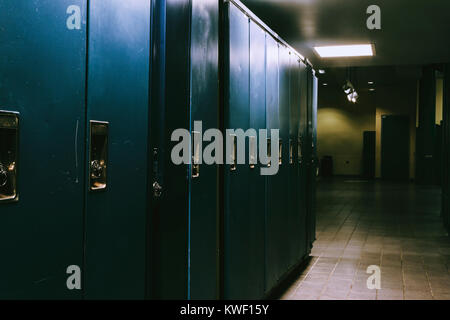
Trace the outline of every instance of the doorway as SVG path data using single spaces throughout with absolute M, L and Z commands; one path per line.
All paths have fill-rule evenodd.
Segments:
M 409 116 L 399 115 L 382 115 L 381 149 L 381 175 L 383 180 L 409 180 L 409 161 L 410 139 L 410 125 Z

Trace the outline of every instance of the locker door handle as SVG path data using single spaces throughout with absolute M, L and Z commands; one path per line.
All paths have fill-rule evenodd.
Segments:
M 256 137 L 254 136 L 250 136 L 249 139 L 249 153 L 250 155 L 249 160 L 250 168 L 253 169 L 254 169 L 256 164 L 257 164 L 257 158 L 256 141 Z
M 17 201 L 18 199 L 17 183 L 18 161 L 18 148 L 19 126 L 19 114 L 14 112 L 2 111 L 0 109 L 0 202 L 4 202 Z
M 155 181 L 153 184 L 153 187 L 154 197 L 159 198 L 161 196 L 163 188 L 162 187 L 159 183 Z
M 4 168 L 1 162 L 0 163 L 0 187 L 4 187 L 6 184 L 8 180 L 8 176 L 7 172 Z
M 279 139 L 279 165 L 282 165 L 282 158 L 283 146 L 282 139 Z
M 293 164 L 294 162 L 294 152 L 293 139 L 289 139 L 289 164 Z
M 192 158 L 191 173 L 191 177 L 194 178 L 198 178 L 200 175 L 200 147 L 201 133 L 197 131 L 193 131 L 192 138 Z
M 108 129 L 109 123 L 100 121 L 90 121 L 90 149 L 89 182 L 91 191 L 98 191 L 105 190 L 107 186 L 107 172 L 108 150 Z
M 302 149 L 302 138 L 300 137 L 298 137 L 297 144 L 297 155 L 299 164 L 301 164 L 303 162 Z
M 153 175 L 155 180 L 152 185 L 153 192 L 153 196 L 156 198 L 160 198 L 162 194 L 163 188 L 159 183 L 157 180 L 159 177 L 159 169 L 158 152 L 158 148 L 154 148 L 153 151 Z
M 236 171 L 237 167 L 237 136 L 234 134 L 232 134 L 230 135 L 232 140 L 231 145 L 232 150 L 231 151 L 231 159 L 230 171 Z
M 101 178 L 103 174 L 103 170 L 105 169 L 105 164 L 98 160 L 93 160 L 91 163 L 91 174 L 92 178 L 96 179 L 100 179 Z

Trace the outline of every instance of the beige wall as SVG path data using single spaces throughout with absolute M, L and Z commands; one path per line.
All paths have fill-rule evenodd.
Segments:
M 318 120 L 318 154 L 320 158 L 325 155 L 333 156 L 334 175 L 362 175 L 363 137 L 363 131 L 376 131 L 376 177 L 380 177 L 381 173 L 381 116 L 394 114 L 401 115 L 408 115 L 411 121 L 410 140 L 410 177 L 414 179 L 415 167 L 415 140 L 417 86 L 417 82 L 413 81 L 400 87 L 377 88 L 376 94 L 363 94 L 358 104 L 350 104 L 340 100 L 339 93 L 335 93 L 340 105 L 335 105 L 330 97 L 319 99 Z
M 318 109 L 318 154 L 320 158 L 323 156 L 328 155 L 333 157 L 334 174 L 339 175 L 360 175 L 362 172 L 363 131 L 375 131 L 375 108 L 361 108 L 357 105 L 344 105 L 337 107 L 326 107 Z

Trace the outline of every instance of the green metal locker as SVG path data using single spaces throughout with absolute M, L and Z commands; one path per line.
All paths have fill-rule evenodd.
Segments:
M 218 268 L 219 264 L 218 239 L 219 228 L 218 223 L 218 165 L 202 163 L 196 173 L 191 164 L 190 185 L 190 235 L 189 280 L 190 284 L 189 291 L 189 299 L 211 299 L 219 297 Z M 194 130 L 194 121 L 202 121 L 203 134 L 209 129 L 219 127 L 218 115 L 219 111 L 219 11 L 219 2 L 215 0 L 192 0 L 192 9 L 190 63 L 191 75 L 190 79 L 191 111 L 190 117 L 191 135 Z M 204 141 L 203 150 L 209 142 Z
M 3 1 L 0 10 L 0 57 L 0 140 L 0 157 L 3 180 L 0 190 L 0 250 L 2 257 L 0 268 L 0 299 L 77 299 L 81 297 L 81 290 L 69 290 L 66 284 L 68 267 L 74 265 L 83 267 L 83 230 L 84 174 L 86 38 L 87 2 L 83 0 L 62 0 L 58 1 L 38 0 L 34 1 Z
M 266 284 L 266 290 L 270 290 L 277 282 L 280 274 L 282 259 L 282 254 L 278 247 L 277 239 L 279 239 L 279 235 L 283 232 L 281 221 L 278 214 L 278 205 L 281 198 L 279 193 L 282 187 L 280 179 L 278 175 L 266 176 L 267 184 L 266 190 L 267 200 L 265 231 L 265 262 Z M 267 34 L 266 41 L 266 122 L 268 133 L 273 129 L 280 129 L 279 118 L 279 53 L 277 41 L 271 36 Z
M 146 0 L 115 1 L 91 1 L 89 9 L 89 28 L 87 94 L 87 141 L 88 167 L 85 178 L 87 182 L 85 226 L 86 230 L 85 257 L 85 298 L 90 299 L 143 299 L 145 295 L 146 249 L 145 240 L 147 213 L 147 181 L 149 82 L 150 68 L 150 2 Z M 96 179 L 99 169 L 105 177 Z
M 249 196 L 249 180 L 250 168 L 244 164 L 226 164 L 224 170 L 224 299 L 243 299 L 252 297 L 252 292 L 247 283 L 254 273 L 249 254 L 252 248 L 252 242 L 250 230 L 252 222 L 249 216 L 250 209 Z M 249 92 L 249 82 L 250 70 L 249 65 L 250 57 L 249 53 L 250 35 L 249 27 L 250 23 L 249 18 L 237 7 L 232 3 L 225 3 L 225 16 L 224 57 L 224 129 L 241 129 L 245 131 L 249 128 L 250 121 Z M 237 137 L 235 136 L 233 141 L 237 145 Z M 225 152 L 225 157 L 229 156 Z

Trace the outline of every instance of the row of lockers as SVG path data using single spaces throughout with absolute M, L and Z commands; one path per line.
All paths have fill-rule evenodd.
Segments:
M 442 189 L 442 209 L 441 211 L 444 224 L 450 233 L 450 155 L 449 151 L 450 135 L 450 65 L 446 64 L 444 68 L 443 113 L 443 119 L 441 127 L 441 134 L 442 144 L 441 153 L 442 163 L 441 167 L 442 175 L 441 181 Z
M 238 1 L 206 0 L 157 0 L 107 1 L 67 0 L 54 1 L 39 0 L 8 2 L 0 12 L 0 93 L 0 247 L 2 253 L 0 298 L 125 299 L 159 298 L 168 299 L 261 298 L 268 294 L 288 272 L 307 257 L 315 236 L 314 200 L 316 168 L 316 126 L 317 80 L 310 65 Z M 261 164 L 213 165 L 174 164 L 171 157 L 173 131 L 182 128 L 193 131 L 194 121 L 202 121 L 203 132 L 210 128 L 279 129 L 281 157 L 278 174 L 271 176 L 260 176 Z M 77 267 L 82 281 L 77 284 Z

